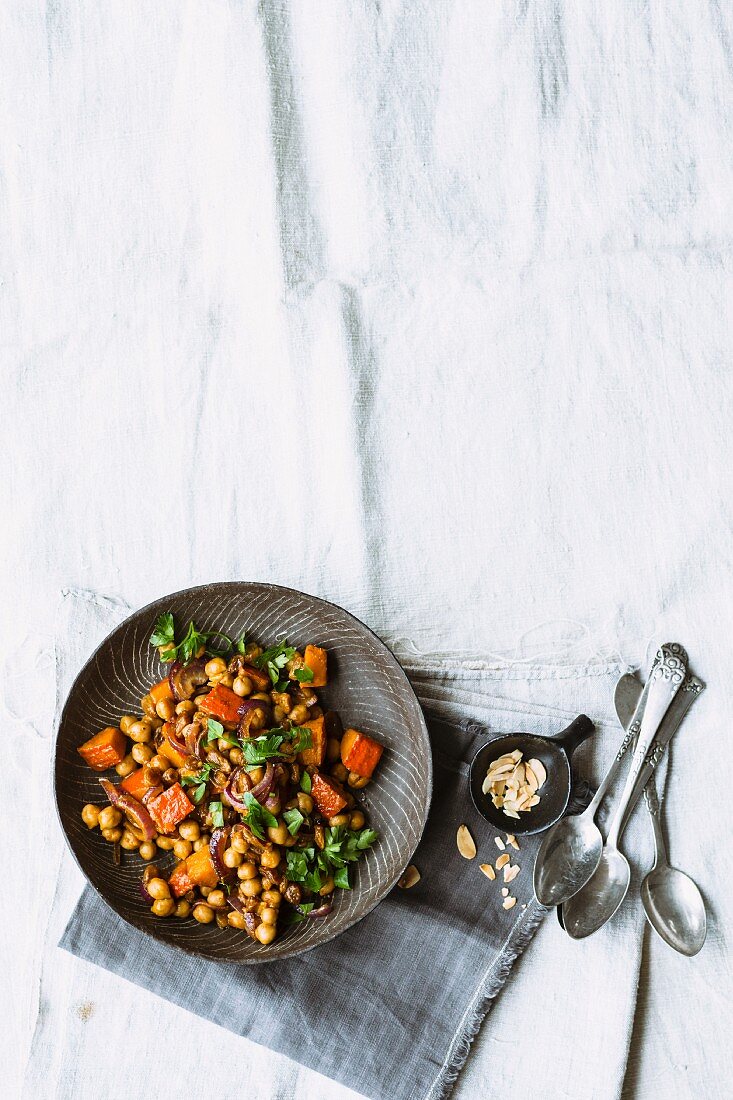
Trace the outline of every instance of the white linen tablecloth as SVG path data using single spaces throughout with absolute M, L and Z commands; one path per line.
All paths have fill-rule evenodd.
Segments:
M 309 590 L 348 607 L 401 650 L 477 657 L 532 676 L 537 665 L 644 662 L 649 639 L 682 641 L 708 688 L 673 745 L 664 816 L 673 861 L 696 877 L 710 906 L 709 942 L 696 960 L 679 959 L 647 930 L 629 1056 L 596 1033 L 593 1097 L 727 1097 L 731 1079 L 731 982 L 725 930 L 733 915 L 733 880 L 726 772 L 730 696 L 731 510 L 731 251 L 733 20 L 725 4 L 644 4 L 342 2 L 221 0 L 103 3 L 16 0 L 0 9 L 0 345 L 2 349 L 3 565 L 0 634 L 3 697 L 6 932 L 0 949 L 13 1008 L 0 1042 L 9 1095 L 143 1097 L 142 1063 L 191 1024 L 183 1012 L 139 993 L 120 1006 L 118 981 L 80 969 L 56 985 L 50 935 L 60 899 L 76 888 L 75 872 L 50 839 L 56 824 L 46 778 L 54 684 L 50 661 L 62 588 L 117 595 L 133 606 L 186 585 L 220 577 L 271 580 Z M 519 1083 L 534 1048 L 582 1060 L 585 1021 L 537 1009 L 565 944 L 554 919 L 543 927 L 493 1011 L 458 1085 L 458 1097 Z M 252 1097 L 343 1096 L 344 1092 L 282 1060 L 241 1043 Z M 32 1054 L 34 1033 L 54 1049 L 55 1078 L 40 1080 Z M 577 951 L 579 985 L 599 979 L 593 938 Z M 573 1077 L 553 1073 L 547 1100 L 573 1095 Z M 186 1067 L 167 1058 L 170 1088 L 190 1085 Z M 88 637 L 65 638 L 83 660 Z M 612 973 L 597 990 L 613 1004 Z M 231 1042 L 212 1028 L 213 1051 Z M 701 766 L 724 778 L 701 784 Z M 6 842 L 20 831 L 28 850 Z

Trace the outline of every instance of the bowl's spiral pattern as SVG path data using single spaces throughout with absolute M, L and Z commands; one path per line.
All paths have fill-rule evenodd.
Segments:
M 163 598 L 135 613 L 107 637 L 80 672 L 64 706 L 57 735 L 55 767 L 55 793 L 61 823 L 71 850 L 90 883 L 119 915 L 136 927 L 174 946 L 216 960 L 251 963 L 292 956 L 333 938 L 369 912 L 393 886 L 419 842 L 429 807 L 432 773 L 429 739 L 419 703 L 402 669 L 387 648 L 366 626 L 337 606 L 295 590 L 260 583 L 228 582 L 193 588 Z M 329 652 L 329 686 L 322 692 L 325 705 L 339 711 L 343 721 L 376 736 L 387 746 L 375 779 L 364 791 L 369 820 L 381 839 L 357 866 L 351 892 L 339 891 L 333 912 L 327 920 L 306 920 L 279 937 L 271 946 L 258 945 L 243 933 L 187 921 L 154 918 L 138 893 L 138 883 L 145 865 L 135 853 L 122 852 L 121 866 L 113 866 L 112 847 L 80 820 L 84 803 L 105 801 L 97 777 L 77 754 L 76 747 L 106 725 L 116 724 L 124 713 L 139 713 L 140 699 L 152 683 L 164 676 L 164 669 L 148 640 L 158 614 L 173 610 L 179 628 L 193 618 L 200 629 L 219 629 L 235 639 L 246 631 L 247 637 L 269 645 L 284 637 L 299 648 L 310 642 L 324 646 Z M 154 862 L 166 867 L 175 862 L 167 852 Z

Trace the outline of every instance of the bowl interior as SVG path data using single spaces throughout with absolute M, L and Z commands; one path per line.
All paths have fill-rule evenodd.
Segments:
M 248 963 L 292 956 L 331 939 L 367 914 L 394 885 L 420 840 L 429 807 L 432 779 L 430 744 L 422 712 L 404 672 L 384 644 L 362 623 L 337 606 L 297 591 L 266 584 L 233 582 L 203 586 L 167 596 L 133 614 L 104 640 L 77 677 L 63 710 L 57 736 L 55 766 L 55 792 L 60 821 L 73 854 L 90 883 L 122 918 L 159 940 L 214 960 Z M 147 643 L 158 614 L 173 610 L 179 630 L 193 618 L 200 629 L 221 629 L 231 637 L 246 636 L 269 645 L 284 637 L 299 648 L 310 642 L 327 648 L 329 656 L 329 685 L 320 692 L 324 706 L 338 711 L 344 723 L 375 735 L 387 747 L 373 782 L 360 795 L 369 821 L 381 838 L 358 865 L 353 890 L 341 892 L 328 920 L 304 921 L 283 934 L 270 946 L 258 945 L 244 933 L 179 920 L 154 918 L 140 896 L 138 886 L 144 863 L 135 853 L 122 852 L 121 866 L 112 865 L 112 846 L 83 824 L 79 813 L 86 802 L 106 802 L 95 772 L 88 768 L 76 751 L 79 744 L 126 713 L 140 713 L 140 698 L 165 673 L 155 650 Z M 171 854 L 162 852 L 155 862 L 162 870 L 176 863 Z
M 479 749 L 471 765 L 469 778 L 471 797 L 479 813 L 498 830 L 519 835 L 529 835 L 544 831 L 557 821 L 565 811 L 569 801 L 571 786 L 571 771 L 567 754 L 561 746 L 547 738 L 525 733 L 516 733 L 495 738 Z M 507 816 L 493 805 L 490 796 L 483 794 L 482 786 L 491 762 L 498 757 L 518 749 L 523 753 L 524 760 L 539 759 L 545 766 L 548 777 L 539 792 L 540 802 L 518 820 Z

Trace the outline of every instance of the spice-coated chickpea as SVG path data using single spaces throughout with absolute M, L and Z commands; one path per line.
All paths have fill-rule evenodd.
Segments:
M 156 843 L 159 849 L 165 851 L 169 851 L 173 849 L 174 841 L 170 837 L 164 836 L 158 836 L 156 839 Z
M 290 710 L 289 718 L 292 724 L 298 725 L 307 720 L 308 716 L 308 708 L 302 704 L 298 704 Z
M 301 813 L 308 815 L 313 812 L 314 805 L 312 797 L 308 794 L 304 792 L 299 792 L 297 798 L 297 806 Z
M 99 825 L 100 813 L 100 807 L 92 804 L 86 804 L 83 808 L 81 812 L 82 819 L 89 829 L 95 828 Z
M 290 835 L 286 825 L 280 822 L 277 826 L 270 826 L 267 831 L 269 839 L 277 844 L 285 845 Z
M 155 707 L 157 717 L 158 717 L 164 721 L 169 721 L 176 715 L 176 705 L 172 699 L 163 699 L 158 701 Z
M 270 889 L 262 892 L 261 897 L 262 902 L 270 907 L 277 908 L 280 906 L 282 900 L 282 896 L 278 890 L 274 889 Z
M 262 922 L 255 931 L 255 935 L 259 942 L 265 945 L 272 943 L 276 935 L 276 929 L 274 925 Z
M 134 741 L 140 743 L 147 743 L 152 739 L 153 733 L 153 726 L 149 718 L 143 718 L 131 725 L 128 732 L 128 736 Z
M 99 825 L 102 830 L 108 830 L 114 828 L 120 824 L 122 816 L 119 810 L 111 806 L 107 806 L 99 813 Z
M 176 904 L 174 916 L 181 919 L 187 918 L 191 912 L 191 906 L 189 902 L 183 899 Z
M 332 893 L 335 889 L 335 885 L 333 877 L 329 876 L 326 880 L 322 886 L 319 891 L 320 896 L 326 896 Z
M 238 853 L 243 854 L 247 851 L 248 845 L 246 837 L 240 833 L 235 832 L 231 839 L 231 845 Z
M 240 865 L 237 871 L 237 876 L 241 881 L 245 881 L 253 879 L 257 876 L 258 871 L 256 865 L 252 862 L 247 861 Z
M 146 786 L 150 787 L 157 786 L 161 781 L 163 773 L 161 769 L 155 766 L 151 762 L 143 766 L 143 780 Z
M 149 763 L 150 767 L 156 768 L 161 774 L 170 767 L 170 761 L 164 755 L 156 754 L 150 759 Z
M 168 883 L 162 878 L 150 878 L 146 885 L 147 891 L 154 900 L 160 900 L 170 897 L 170 889 Z
M 273 868 L 278 866 L 281 861 L 281 854 L 277 848 L 272 848 L 264 850 L 261 857 L 261 864 L 263 868 Z
M 147 694 L 141 698 L 141 708 L 146 716 L 157 717 L 156 707 L 154 699 L 150 694 Z
M 223 857 L 223 861 L 226 867 L 233 869 L 239 867 L 242 862 L 242 854 L 232 847 L 228 847 L 225 851 Z
M 207 662 L 204 670 L 208 678 L 211 679 L 216 676 L 220 676 L 226 672 L 227 668 L 225 661 L 219 657 L 214 657 Z
M 154 752 L 150 745 L 141 743 L 136 743 L 132 745 L 131 755 L 136 764 L 141 765 L 148 763 L 154 756 Z
M 245 676 L 239 676 L 234 679 L 232 686 L 232 690 L 240 697 L 245 697 L 251 694 L 253 685 L 249 677 Z
M 257 897 L 262 891 L 262 885 L 259 878 L 251 878 L 242 882 L 239 888 L 242 896 L 249 897 Z
M 350 816 L 350 828 L 355 830 L 363 828 L 366 820 L 364 814 L 360 811 L 353 811 Z
M 110 828 L 106 828 L 101 830 L 103 838 L 107 841 L 112 843 L 120 841 L 124 832 L 120 826 Z
M 346 780 L 349 773 L 343 764 L 339 762 L 331 768 L 331 775 L 339 781 L 343 782 Z
M 174 842 L 173 851 L 177 859 L 182 860 L 187 858 L 191 853 L 192 849 L 192 845 L 190 841 L 183 839 L 179 839 Z
M 144 841 L 140 846 L 138 850 L 140 857 L 146 861 L 153 859 L 156 854 L 156 845 L 151 841 Z
M 193 842 L 199 838 L 200 834 L 200 827 L 197 821 L 189 821 L 183 820 L 179 826 L 179 833 L 182 839 Z
M 233 687 L 234 679 L 233 675 L 229 673 L 224 673 L 219 679 L 218 683 L 231 689 Z
M 183 700 L 175 706 L 175 713 L 179 716 L 191 716 L 196 711 L 196 704 L 190 700 Z
M 193 918 L 200 923 L 205 924 L 211 923 L 214 919 L 214 911 L 207 904 L 199 903 L 193 907 Z
M 207 897 L 207 903 L 213 908 L 218 909 L 225 908 L 227 904 L 226 900 L 226 896 L 223 890 L 217 888 L 212 890 Z
M 229 759 L 232 765 L 237 766 L 241 766 L 244 762 L 244 756 L 241 750 L 235 747 L 230 749 L 229 755 Z
M 125 715 L 120 720 L 119 727 L 123 733 L 127 734 L 130 728 L 138 719 L 132 715 Z
M 349 772 L 347 781 L 349 786 L 355 789 L 362 789 L 367 786 L 370 781 L 370 777 L 366 776 L 361 776 L 354 772 Z
M 250 780 L 253 786 L 260 782 L 264 775 L 264 768 L 260 766 L 255 766 L 249 773 Z
M 115 771 L 120 777 L 124 778 L 131 774 L 136 768 L 136 763 L 131 754 L 127 754 L 122 761 L 115 766 Z
M 134 851 L 138 849 L 140 845 L 140 841 L 133 833 L 128 830 L 124 830 L 120 842 L 121 847 L 125 850 Z
M 332 828 L 343 827 L 348 826 L 350 819 L 350 814 L 337 814 L 330 818 L 329 819 L 329 826 Z
M 198 851 L 203 847 L 208 847 L 210 838 L 207 834 L 201 836 L 193 842 L 193 847 L 194 851 Z
M 153 901 L 151 908 L 154 915 L 160 917 L 167 917 L 172 915 L 175 909 L 175 902 L 170 898 Z
M 227 919 L 229 925 L 239 930 L 244 930 L 246 926 L 244 916 L 243 914 L 234 910 L 228 914 Z
M 178 770 L 173 767 L 169 767 L 162 773 L 162 781 L 166 786 L 170 786 L 174 784 L 178 781 L 179 775 Z
M 278 909 L 271 907 L 264 907 L 260 915 L 261 919 L 264 924 L 274 925 L 277 923 L 278 913 Z

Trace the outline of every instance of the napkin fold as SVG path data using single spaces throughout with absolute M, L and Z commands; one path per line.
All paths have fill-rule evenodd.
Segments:
M 184 955 L 125 924 L 86 886 L 60 941 L 64 949 L 244 1038 L 278 1052 L 374 1100 L 436 1100 L 450 1094 L 486 1014 L 547 912 L 533 898 L 531 871 L 539 839 L 519 837 L 520 850 L 506 849 L 521 870 L 508 889 L 518 902 L 512 910 L 503 910 L 502 873 L 491 883 L 480 871 L 478 864 L 497 860 L 496 832 L 474 811 L 467 789 L 468 764 L 478 746 L 491 736 L 520 728 L 548 734 L 563 729 L 572 714 L 611 689 L 618 667 L 557 668 L 542 676 L 537 669 L 497 669 L 481 662 L 441 661 L 420 658 L 407 667 L 426 712 L 434 759 L 434 796 L 424 836 L 412 860 L 422 877 L 411 890 L 395 889 L 370 915 L 336 939 L 297 958 L 249 967 L 210 962 Z M 512 997 L 515 1036 L 528 1027 L 539 1049 L 553 1038 L 551 1011 L 561 1010 L 569 957 L 581 961 L 590 944 L 571 944 L 553 920 L 548 921 L 544 985 L 517 982 Z M 590 1045 L 602 1049 L 610 1076 L 597 1096 L 619 1095 L 631 1027 L 639 950 L 633 941 L 628 951 L 626 976 L 620 976 L 604 931 L 595 938 L 599 974 L 607 973 L 607 1001 L 617 1009 L 602 1044 L 591 1032 Z M 124 615 L 118 605 L 76 593 L 71 616 L 86 621 L 97 609 L 109 628 Z M 456 830 L 465 822 L 477 841 L 477 858 L 465 861 L 456 850 Z M 488 1083 L 502 1089 L 523 1075 L 498 1064 Z M 537 704 L 535 684 L 539 679 L 569 708 Z M 74 669 L 64 669 L 66 653 L 58 651 L 60 704 Z M 471 1060 L 460 1079 L 459 1094 L 472 1078 Z M 581 770 L 587 771 L 589 752 L 578 753 Z M 589 1001 L 587 1020 L 592 1031 L 596 1020 Z M 619 734 L 614 730 L 608 748 L 613 750 Z M 609 732 L 601 720 L 597 737 Z M 521 1011 L 515 1003 L 523 988 Z

